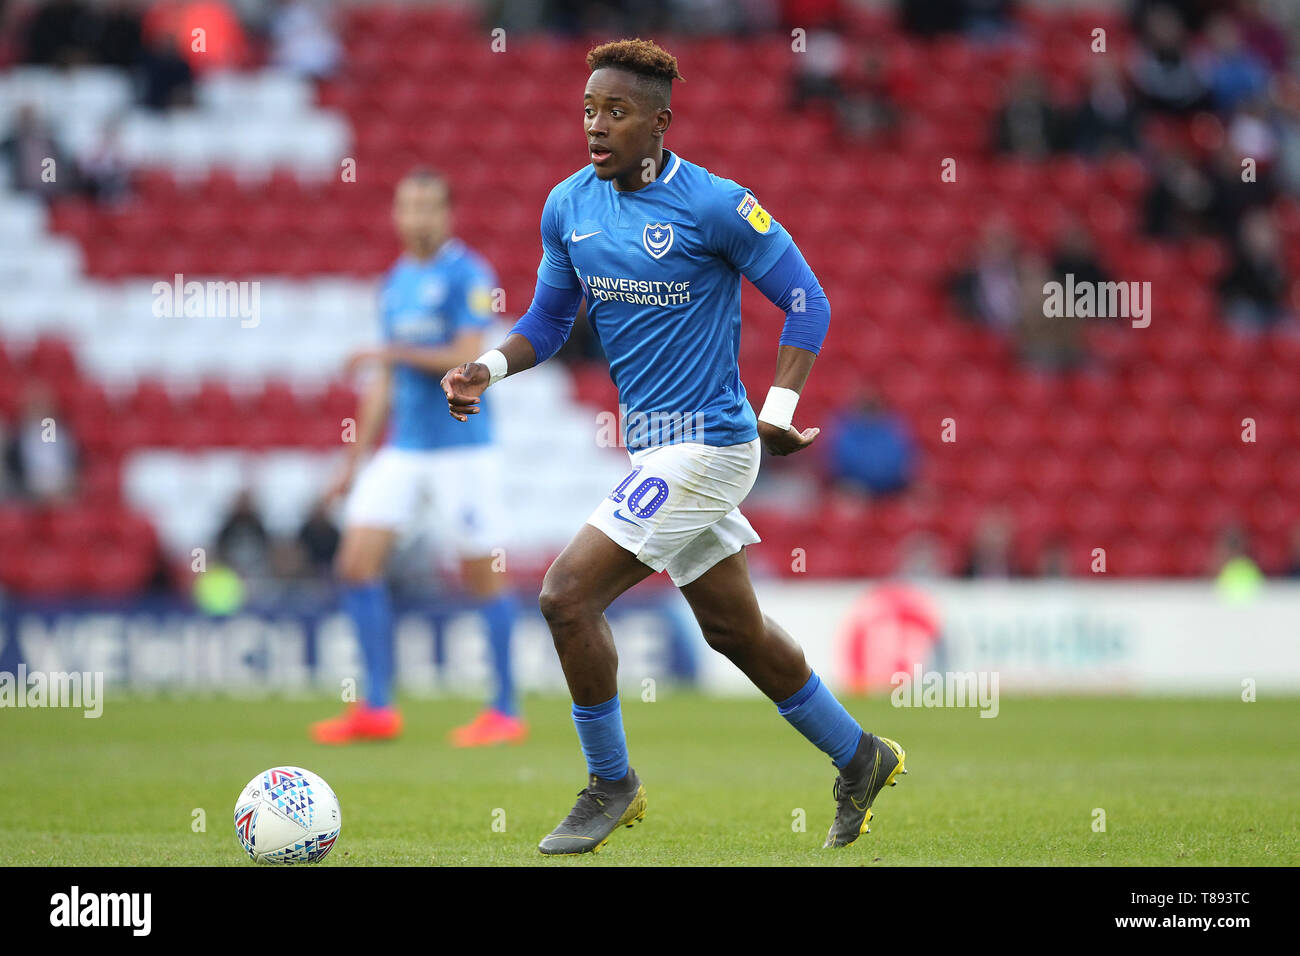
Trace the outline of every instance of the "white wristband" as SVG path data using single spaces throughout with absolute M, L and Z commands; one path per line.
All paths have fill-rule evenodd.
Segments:
M 494 349 L 477 358 L 476 363 L 485 365 L 490 370 L 490 377 L 489 386 L 495 384 L 508 374 L 507 359 L 500 350 Z
M 757 420 L 776 426 L 782 429 L 788 429 L 791 425 L 795 408 L 799 399 L 799 393 L 794 390 L 775 386 L 770 388 L 765 402 Z

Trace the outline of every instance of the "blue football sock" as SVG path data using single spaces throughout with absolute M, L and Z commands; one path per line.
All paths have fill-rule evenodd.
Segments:
M 805 686 L 789 698 L 777 704 L 779 713 L 813 744 L 829 755 L 837 768 L 842 768 L 855 754 L 863 730 L 813 671 Z
M 628 756 L 619 700 L 617 693 L 612 699 L 604 703 L 590 707 L 573 704 L 572 709 L 573 718 L 586 760 L 589 772 L 607 780 L 619 781 L 628 774 L 629 767 Z
M 361 648 L 365 672 L 366 702 L 374 707 L 390 707 L 393 675 L 393 641 L 391 608 L 387 589 L 383 580 L 368 583 L 344 585 L 341 604 L 353 621 Z
M 517 711 L 510 656 L 511 633 L 516 611 L 516 600 L 512 594 L 502 593 L 484 603 L 480 609 L 488 628 L 488 639 L 496 687 L 495 696 L 491 705 L 494 709 L 512 716 L 516 715 Z

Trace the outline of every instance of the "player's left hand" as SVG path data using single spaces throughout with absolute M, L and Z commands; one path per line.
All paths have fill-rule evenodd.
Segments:
M 765 449 L 773 455 L 784 456 L 801 450 L 811 445 L 821 430 L 811 426 L 801 432 L 791 426 L 783 431 L 776 426 L 760 420 L 757 425 L 759 437 Z

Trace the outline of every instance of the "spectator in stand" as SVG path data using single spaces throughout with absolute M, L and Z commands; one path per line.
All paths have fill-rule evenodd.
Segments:
M 906 32 L 921 37 L 931 37 L 958 32 L 963 28 L 965 21 L 965 6 L 963 0 L 897 0 L 899 23 Z
M 1052 277 L 1064 284 L 1068 275 L 1073 275 L 1075 283 L 1086 281 L 1094 284 L 1109 281 L 1109 277 L 1101 267 L 1096 254 L 1096 249 L 1091 235 L 1081 222 L 1076 219 L 1065 224 L 1058 237 L 1052 259 Z
M 340 540 L 339 530 L 331 519 L 323 502 L 317 502 L 312 509 L 298 532 L 297 540 L 304 554 L 307 567 L 314 575 L 332 579 L 332 567 Z
M 1188 31 L 1179 14 L 1173 7 L 1161 4 L 1149 8 L 1143 20 L 1141 44 L 1131 69 L 1133 83 L 1144 106 L 1154 112 L 1178 115 L 1186 115 L 1206 107 L 1210 101 L 1209 92 L 1188 51 Z
M 1242 155 L 1230 143 L 1226 143 L 1213 157 L 1207 173 L 1212 190 L 1208 214 L 1209 225 L 1221 236 L 1231 242 L 1237 235 L 1243 218 L 1250 210 L 1268 207 L 1276 197 L 1271 157 L 1264 155 L 1251 156 L 1256 160 L 1255 180 L 1247 182 L 1242 179 Z
M 192 105 L 194 98 L 194 74 L 188 62 L 181 56 L 176 35 L 158 34 L 151 39 L 136 68 L 140 101 L 143 106 L 156 111 L 166 111 L 176 107 Z
M 1282 243 L 1271 211 L 1264 209 L 1250 211 L 1242 220 L 1234 250 L 1234 265 L 1220 283 L 1220 293 L 1225 313 L 1230 323 L 1241 331 L 1254 332 L 1267 330 L 1288 317 L 1287 291 L 1288 285 L 1282 251 Z
M 0 159 L 8 168 L 10 185 L 16 190 L 51 199 L 76 189 L 77 183 L 77 171 L 70 157 L 66 155 L 49 126 L 31 104 L 19 107 L 12 130 L 0 142 Z
M 997 151 L 1039 160 L 1062 147 L 1062 116 L 1049 100 L 1045 83 L 1041 75 L 1034 72 L 1025 72 L 1017 76 L 1010 86 L 1008 98 L 997 114 L 994 124 L 993 144 Z
M 815 26 L 807 30 L 805 52 L 794 58 L 792 105 L 795 110 L 802 110 L 811 103 L 837 108 L 845 93 L 841 78 L 847 63 L 848 50 L 845 42 L 832 26 Z
M 879 45 L 873 44 L 867 48 L 858 61 L 858 69 L 847 73 L 844 79 L 844 94 L 837 104 L 838 126 L 840 132 L 845 138 L 859 143 L 875 141 L 894 132 L 899 125 L 900 114 L 889 80 L 885 49 Z
M 1090 156 L 1103 155 L 1119 151 L 1131 151 L 1137 148 L 1137 103 L 1122 73 L 1111 60 L 1105 57 L 1097 57 L 1092 60 L 1092 71 L 1084 97 L 1067 127 L 1072 131 L 1070 147 L 1073 151 Z
M 986 223 L 979 240 L 972 265 L 952 278 L 950 288 L 959 308 L 972 318 L 1003 334 L 1012 335 L 1021 320 L 1023 311 L 1021 296 L 1020 256 L 1017 239 L 1005 219 L 995 218 Z
M 872 390 L 864 390 L 850 409 L 832 419 L 830 431 L 830 471 L 832 479 L 842 486 L 877 497 L 894 494 L 907 488 L 914 479 L 916 467 L 916 446 L 910 428 L 902 416 L 887 409 L 879 395 Z
M 67 66 L 91 61 L 98 30 L 98 20 L 90 5 L 82 0 L 49 0 L 36 8 L 27 24 L 22 47 L 23 62 L 36 65 Z
M 1212 105 L 1222 112 L 1230 112 L 1244 102 L 1257 98 L 1266 92 L 1269 79 L 1268 66 L 1256 53 L 1244 44 L 1236 21 L 1229 14 L 1219 13 L 1210 20 L 1206 29 L 1207 50 L 1204 54 L 1201 69 L 1207 79 Z
M 245 580 L 264 577 L 270 566 L 270 538 L 253 502 L 251 493 L 246 489 L 240 492 L 216 536 L 216 549 L 218 560 L 233 569 Z
M 1083 342 L 1083 319 L 1074 315 L 1047 315 L 1045 285 L 1053 279 L 1052 270 L 1045 258 L 1035 254 L 1029 254 L 1022 259 L 1020 272 L 1021 290 L 1020 298 L 1023 314 L 1016 330 L 1016 344 L 1021 361 L 1037 371 L 1049 373 L 1060 373 L 1078 368 L 1084 361 L 1086 354 Z
M 1236 167 L 1238 182 L 1241 177 L 1241 158 L 1251 157 L 1263 173 L 1271 172 L 1280 148 L 1280 136 L 1279 119 L 1275 116 L 1273 101 L 1269 96 L 1262 96 L 1240 106 L 1229 120 L 1227 127 L 1226 146 Z
M 330 76 L 337 70 L 343 49 L 336 35 L 327 7 L 313 0 L 280 0 L 272 17 L 269 30 L 273 47 L 271 59 L 274 64 L 298 75 L 313 79 L 322 79 Z
M 1184 238 L 1204 234 L 1211 226 L 1211 206 L 1214 199 L 1214 188 L 1211 180 L 1182 153 L 1173 151 L 1159 158 L 1153 180 L 1144 200 L 1145 231 L 1149 235 L 1161 238 Z
M 96 61 L 104 64 L 124 68 L 131 68 L 138 62 L 143 52 L 141 11 L 144 0 L 109 0 L 102 8 L 96 45 Z
M 1022 361 L 1040 371 L 1055 373 L 1078 368 L 1086 359 L 1083 337 L 1083 320 L 1077 317 L 1047 315 L 1045 311 L 1045 286 L 1053 277 L 1054 268 L 1041 255 L 1023 255 L 1013 232 L 1004 220 L 995 219 L 986 224 L 973 265 L 950 280 L 950 289 L 960 309 L 1013 342 Z M 1078 264 L 1087 271 L 1090 263 L 1080 260 Z M 1087 255 L 1086 248 L 1069 254 Z
M 89 197 L 100 203 L 109 204 L 119 203 L 128 198 L 130 191 L 131 171 L 120 142 L 121 118 L 115 117 L 104 124 L 94 144 L 82 157 L 79 164 L 83 188 Z
M 1043 315 L 1044 301 L 1041 285 L 1037 285 L 1038 275 L 1028 275 L 1025 281 L 1025 296 L 1028 301 L 1027 309 L 1036 309 L 1038 314 L 1025 318 L 1028 329 L 1022 330 L 1022 357 L 1031 364 L 1051 370 L 1073 369 L 1085 362 L 1087 357 L 1084 341 L 1084 320 L 1067 317 L 1057 317 L 1049 320 Z M 1095 245 L 1090 234 L 1079 220 L 1072 220 L 1061 229 L 1051 261 L 1049 279 L 1067 285 L 1067 276 L 1072 276 L 1075 287 L 1086 281 L 1095 285 L 1111 280 L 1098 261 Z
M 24 399 L 24 408 L 5 449 L 6 465 L 21 496 L 36 503 L 56 503 L 67 500 L 76 491 L 80 459 L 79 448 L 68 424 L 59 417 L 50 389 L 42 383 L 34 382 L 28 386 Z
M 1004 511 L 992 511 L 984 515 L 980 520 L 975 531 L 969 554 L 961 572 L 961 577 L 973 579 L 1002 579 L 1022 576 L 1012 552 L 1014 529 L 1010 515 Z

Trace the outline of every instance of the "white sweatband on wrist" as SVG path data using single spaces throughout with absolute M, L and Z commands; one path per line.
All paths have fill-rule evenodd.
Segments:
M 477 358 L 476 363 L 485 365 L 490 370 L 490 377 L 489 386 L 495 384 L 508 374 L 507 359 L 500 350 L 494 349 Z
M 766 400 L 759 415 L 758 420 L 775 426 L 782 429 L 788 429 L 791 425 L 795 408 L 799 399 L 799 393 L 791 389 L 772 386 L 769 390 Z

